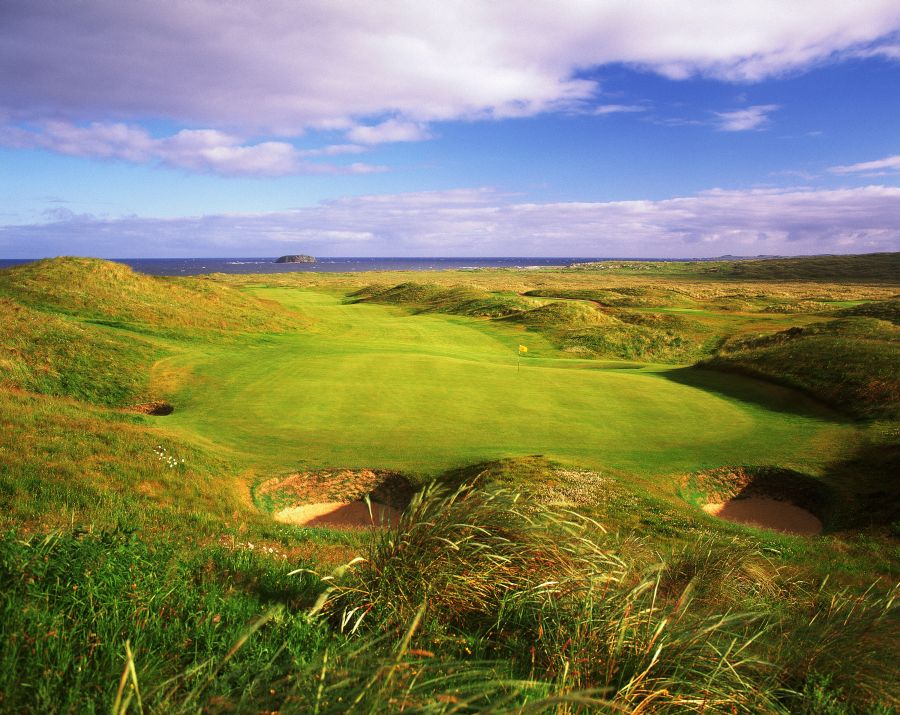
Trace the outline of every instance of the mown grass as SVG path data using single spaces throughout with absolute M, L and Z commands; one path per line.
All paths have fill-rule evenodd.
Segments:
M 233 458 L 276 472 L 335 467 L 392 469 L 430 479 L 451 467 L 504 457 L 541 453 L 586 466 L 608 466 L 647 475 L 728 463 L 766 463 L 789 461 L 815 470 L 856 430 L 835 415 L 783 389 L 734 376 L 723 378 L 736 391 L 718 394 L 671 378 L 667 367 L 600 364 L 559 355 L 546 341 L 514 325 L 440 314 L 412 315 L 393 306 L 346 304 L 330 293 L 261 288 L 259 292 L 316 317 L 316 330 L 246 343 L 246 347 L 205 345 L 196 350 L 187 345 L 158 369 L 191 375 L 169 396 L 177 411 L 156 423 L 173 438 L 216 444 Z M 525 342 L 530 350 L 517 367 L 517 344 Z

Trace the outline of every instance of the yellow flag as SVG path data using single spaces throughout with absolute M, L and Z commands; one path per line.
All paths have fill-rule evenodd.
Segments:
M 528 352 L 528 348 L 525 346 L 520 344 L 518 347 L 519 352 L 522 353 L 526 353 Z

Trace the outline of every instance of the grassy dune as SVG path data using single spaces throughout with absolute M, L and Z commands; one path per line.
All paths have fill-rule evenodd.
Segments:
M 802 389 L 835 406 L 859 417 L 900 419 L 900 384 L 897 358 L 900 347 L 900 329 L 891 323 L 877 319 L 853 317 L 838 321 L 830 321 L 768 335 L 740 338 L 727 343 L 717 356 L 707 362 L 708 366 L 720 369 L 733 369 L 778 381 Z
M 296 328 L 303 321 L 295 314 L 287 314 L 276 304 L 263 305 L 241 293 L 207 280 L 158 278 L 137 273 L 123 264 L 84 258 L 56 258 L 23 265 L 0 272 L 0 294 L 30 307 L 48 312 L 68 314 L 104 324 L 157 333 L 185 334 L 199 330 L 267 332 Z
M 802 273 L 803 282 L 753 283 L 694 273 L 663 275 L 669 268 L 431 274 L 411 283 L 408 276 L 330 276 L 307 274 L 157 280 L 100 260 L 54 259 L 0 273 L 0 560 L 0 710 L 86 712 L 523 712 L 886 713 L 897 709 L 896 672 L 897 465 L 895 293 L 882 268 L 893 259 L 847 259 L 853 285 L 834 283 L 841 259 L 772 269 Z M 296 471 L 345 468 L 397 469 L 423 488 L 396 527 L 376 533 L 305 529 L 276 523 L 252 501 L 255 485 Z M 697 509 L 703 483 L 757 472 L 775 480 L 794 474 L 812 492 L 827 535 L 801 538 L 719 521 Z M 689 348 L 621 351 L 655 334 L 682 338 Z M 151 417 L 126 409 L 144 399 L 167 399 L 176 411 Z M 580 330 L 615 347 L 570 350 Z M 723 370 L 690 367 L 699 354 L 716 354 Z
M 153 345 L 131 335 L 123 335 L 62 316 L 47 314 L 20 304 L 8 298 L 0 297 L 0 384 L 49 395 L 68 396 L 98 404 L 120 405 L 139 401 L 148 391 L 148 369 L 157 352 Z

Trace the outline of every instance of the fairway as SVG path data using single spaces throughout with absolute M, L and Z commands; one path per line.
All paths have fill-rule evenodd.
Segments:
M 178 344 L 179 353 L 157 365 L 157 373 L 183 375 L 174 396 L 175 414 L 156 420 L 159 427 L 196 441 L 216 446 L 244 465 L 276 471 L 305 467 L 379 467 L 430 475 L 455 466 L 501 457 L 536 454 L 595 468 L 609 467 L 650 475 L 730 464 L 778 463 L 816 471 L 854 430 L 791 391 L 743 378 L 691 370 L 690 380 L 668 366 L 629 367 L 565 357 L 532 333 L 468 318 L 439 315 L 413 315 L 392 306 L 344 303 L 339 295 L 308 290 L 259 288 L 254 293 L 300 310 L 314 321 L 304 333 L 269 336 L 222 346 Z M 531 348 L 517 368 L 517 346 L 521 341 Z

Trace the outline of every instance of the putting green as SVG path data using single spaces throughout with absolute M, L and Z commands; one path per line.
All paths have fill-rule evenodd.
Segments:
M 634 368 L 566 358 L 532 333 L 472 319 L 440 315 L 411 315 L 395 307 L 366 304 L 343 304 L 339 295 L 306 290 L 257 289 L 257 294 L 299 309 L 316 321 L 310 331 L 212 347 L 179 345 L 180 353 L 159 365 L 159 371 L 189 374 L 173 398 L 177 412 L 158 421 L 162 428 L 220 448 L 242 463 L 272 470 L 325 466 L 394 468 L 425 474 L 496 457 L 537 454 L 587 466 L 607 466 L 649 475 L 728 464 L 776 463 L 811 469 L 828 460 L 852 429 L 790 391 L 740 377 L 660 366 Z M 529 351 L 517 368 L 517 343 L 527 343 Z

